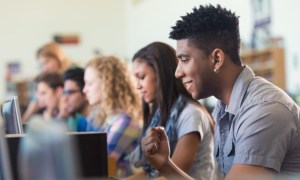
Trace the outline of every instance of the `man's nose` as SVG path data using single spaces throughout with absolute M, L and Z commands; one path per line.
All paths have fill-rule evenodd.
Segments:
M 182 78 L 183 77 L 183 73 L 182 68 L 180 63 L 178 63 L 175 73 L 175 77 L 178 78 Z

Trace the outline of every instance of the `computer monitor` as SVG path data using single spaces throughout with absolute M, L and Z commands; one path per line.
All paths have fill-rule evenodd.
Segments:
M 74 139 L 77 150 L 80 172 L 81 170 L 81 177 L 78 179 L 106 179 L 108 176 L 108 161 L 107 148 L 106 133 L 92 132 L 74 132 L 66 134 L 70 136 Z M 26 137 L 25 133 L 21 135 L 6 135 L 7 142 L 8 148 L 10 152 L 10 159 L 13 179 L 17 180 L 20 179 L 19 174 L 19 162 L 18 164 L 20 145 L 19 147 L 21 139 Z
M 10 98 L 2 103 L 1 108 L 1 114 L 3 118 L 4 122 L 4 127 L 6 135 L 7 134 L 21 134 L 23 133 L 23 129 L 21 121 L 21 117 L 19 104 L 18 97 L 16 96 L 12 96 L 14 97 Z
M 10 165 L 9 157 L 7 147 L 6 139 L 4 137 L 4 133 L 3 120 L 0 115 L 0 179 L 10 180 L 12 179 L 12 175 Z
M 58 121 L 46 121 L 40 117 L 35 119 L 31 119 L 28 125 L 26 135 L 21 139 L 19 147 L 18 168 L 21 179 L 27 180 L 36 179 L 76 179 L 78 176 L 79 170 L 77 167 L 78 163 L 76 163 L 77 156 L 75 154 L 76 148 L 73 148 L 72 139 L 66 135 L 67 128 L 64 122 Z
M 80 165 L 82 176 L 84 178 L 107 178 L 108 176 L 108 163 L 107 140 L 107 135 L 106 133 L 96 132 L 68 132 L 70 133 L 66 133 L 73 138 L 77 147 Z

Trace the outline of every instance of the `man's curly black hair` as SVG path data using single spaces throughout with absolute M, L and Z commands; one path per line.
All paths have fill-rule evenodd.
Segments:
M 193 12 L 185 14 L 185 16 L 180 17 L 183 19 L 177 21 L 175 26 L 172 27 L 172 31 L 170 33 L 170 38 L 175 40 L 188 39 L 189 43 L 202 50 L 208 55 L 216 48 L 222 49 L 231 59 L 236 65 L 241 65 L 241 61 L 239 57 L 240 42 L 239 25 L 239 17 L 229 10 L 222 8 L 219 4 L 215 7 L 212 5 L 208 5 L 204 6 L 200 5 L 198 9 L 194 7 Z
M 63 75 L 63 79 L 64 81 L 69 80 L 71 80 L 75 82 L 80 89 L 81 93 L 82 92 L 85 84 L 84 79 L 84 69 L 80 67 L 72 67 L 66 71 Z

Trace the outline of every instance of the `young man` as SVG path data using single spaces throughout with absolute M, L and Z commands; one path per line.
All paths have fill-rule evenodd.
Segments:
M 214 96 L 219 100 L 212 115 L 215 121 L 215 155 L 217 159 L 221 175 L 227 179 L 241 179 L 257 177 L 264 178 L 273 178 L 274 174 L 289 176 L 299 175 L 300 169 L 300 111 L 298 106 L 284 91 L 262 78 L 256 77 L 251 69 L 243 64 L 239 56 L 240 41 L 238 17 L 232 12 L 219 6 L 208 5 L 197 8 L 177 22 L 170 34 L 171 38 L 177 40 L 177 54 L 179 61 L 175 75 L 182 80 L 188 90 L 192 95 L 194 99 L 199 99 Z M 142 149 L 147 155 L 148 160 L 166 177 L 190 178 L 176 167 L 169 157 L 169 150 L 163 128 L 154 128 L 142 141 Z
M 91 108 L 87 100 L 85 95 L 82 91 L 85 84 L 84 81 L 84 69 L 77 67 L 73 67 L 75 68 L 71 68 L 65 72 L 63 76 L 64 84 L 63 99 L 64 97 L 64 108 L 61 112 L 60 114 L 60 118 L 65 119 L 63 118 L 67 119 L 68 126 L 70 131 L 86 131 L 86 127 L 87 123 L 86 121 L 86 117 L 88 117 L 91 112 Z

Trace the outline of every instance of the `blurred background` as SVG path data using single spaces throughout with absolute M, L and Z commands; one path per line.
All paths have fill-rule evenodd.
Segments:
M 297 19 L 300 15 L 299 7 L 300 1 L 296 0 L 201 0 L 79 0 L 28 0 L 24 1 L 12 0 L 0 0 L 0 76 L 1 80 L 0 87 L 0 98 L 1 102 L 11 95 L 19 95 L 20 107 L 24 109 L 33 93 L 32 79 L 40 72 L 36 58 L 36 51 L 42 45 L 51 41 L 56 41 L 71 59 L 83 66 L 93 56 L 99 54 L 112 54 L 122 58 L 130 63 L 134 52 L 153 41 L 160 41 L 165 42 L 176 48 L 176 42 L 168 38 L 170 29 L 181 16 L 192 11 L 193 7 L 210 3 L 214 5 L 219 4 L 235 12 L 240 18 L 241 50 L 241 55 L 244 62 L 253 68 L 257 75 L 263 76 L 290 94 L 300 104 L 300 52 L 298 46 L 300 39 L 300 25 Z M 204 101 L 209 105 L 213 100 Z

